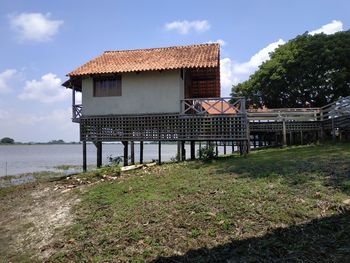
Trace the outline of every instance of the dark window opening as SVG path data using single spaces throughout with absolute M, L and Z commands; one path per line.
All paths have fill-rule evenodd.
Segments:
M 94 78 L 93 82 L 93 91 L 94 97 L 100 97 L 117 96 L 121 96 L 122 94 L 121 80 L 121 76 L 115 76 L 111 77 L 106 77 Z

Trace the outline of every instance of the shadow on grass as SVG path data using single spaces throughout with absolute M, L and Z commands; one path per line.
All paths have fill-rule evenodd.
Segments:
M 317 219 L 311 221 L 305 224 L 291 226 L 287 228 L 278 228 L 260 237 L 249 238 L 241 240 L 237 240 L 212 248 L 202 248 L 195 250 L 191 250 L 180 256 L 176 255 L 168 257 L 160 257 L 152 262 L 349 262 L 350 256 L 350 210 L 346 210 L 340 214 L 325 218 Z
M 313 145 L 272 149 L 257 151 L 246 156 L 234 156 L 222 157 L 217 160 L 216 171 L 217 174 L 225 173 L 229 172 L 239 174 L 240 176 L 253 178 L 274 177 L 278 176 L 283 177 L 288 184 L 293 184 L 306 183 L 318 179 L 323 181 L 323 185 L 333 187 L 346 193 L 350 193 L 350 143 L 337 143 L 335 144 L 328 143 L 321 145 Z

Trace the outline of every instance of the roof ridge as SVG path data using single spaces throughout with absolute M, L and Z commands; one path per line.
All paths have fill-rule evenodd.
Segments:
M 108 50 L 103 52 L 103 54 L 108 53 L 115 53 L 124 52 L 143 51 L 161 50 L 170 49 L 178 49 L 195 47 L 208 46 L 214 45 L 215 46 L 220 46 L 220 44 L 218 43 L 202 43 L 200 44 L 185 45 L 177 46 L 162 47 L 152 48 L 143 48 L 135 49 L 117 50 Z

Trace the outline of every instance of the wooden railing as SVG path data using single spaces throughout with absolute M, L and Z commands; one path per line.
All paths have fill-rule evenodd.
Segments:
M 274 109 L 266 109 L 258 111 L 259 110 L 247 110 L 247 113 L 249 121 L 259 121 L 263 120 L 270 121 L 279 121 L 283 120 L 290 121 L 316 121 L 320 120 L 320 116 L 321 110 L 320 108 L 278 108 Z
M 349 116 L 350 114 L 350 96 L 347 96 L 327 105 L 323 106 L 321 109 L 321 119 L 322 121 L 326 121 L 326 120 L 343 116 Z
M 82 105 L 80 104 L 78 105 L 73 105 L 72 108 L 72 121 L 75 122 L 79 122 L 81 117 L 82 117 Z
M 181 107 L 180 114 L 205 115 L 210 115 L 214 114 L 218 115 L 231 114 L 246 114 L 245 103 L 245 98 L 241 97 L 232 98 L 230 97 L 225 97 L 221 98 L 195 98 L 185 99 L 181 100 Z

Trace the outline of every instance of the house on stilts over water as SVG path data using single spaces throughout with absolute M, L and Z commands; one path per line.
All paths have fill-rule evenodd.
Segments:
M 190 158 L 195 159 L 195 141 L 228 143 L 240 150 L 241 153 L 247 153 L 251 147 L 276 145 L 297 144 L 330 138 L 336 139 L 350 136 L 350 97 L 342 98 L 321 108 L 293 108 L 245 110 L 245 97 L 220 98 L 220 46 L 216 44 L 201 44 L 196 45 L 117 51 L 108 51 L 77 68 L 68 74 L 69 79 L 62 85 L 72 90 L 73 121 L 80 124 L 80 139 L 83 144 L 83 170 L 86 170 L 86 142 L 93 142 L 97 149 L 97 167 L 102 165 L 102 142 L 122 141 L 124 148 L 124 165 L 128 165 L 128 150 L 130 145 L 131 164 L 135 163 L 134 148 L 134 141 L 140 141 L 140 163 L 143 163 L 143 141 L 158 141 L 158 162 L 161 163 L 161 142 L 168 141 L 178 142 L 178 159 L 185 160 L 185 142 L 190 142 Z M 82 105 L 76 104 L 75 97 L 76 92 L 82 92 Z
M 220 98 L 220 46 L 216 44 L 200 44 L 196 45 L 117 51 L 108 51 L 77 68 L 68 74 L 69 79 L 62 85 L 72 90 L 73 121 L 80 124 L 80 139 L 83 143 L 84 169 L 86 169 L 86 141 L 94 142 L 97 148 L 97 165 L 101 166 L 102 142 L 121 141 L 124 145 L 124 156 L 128 156 L 128 142 L 134 145 L 134 141 L 139 141 L 142 148 L 144 141 L 159 141 L 159 153 L 162 141 L 178 141 L 179 158 L 183 159 L 185 154 L 184 143 L 191 142 L 191 158 L 195 157 L 195 141 L 227 141 L 234 142 L 240 145 L 247 151 L 248 136 L 247 123 L 247 117 L 244 98 Z M 77 106 L 75 99 L 75 92 L 82 92 L 82 104 Z M 126 166 L 129 158 L 124 158 L 124 163 Z

